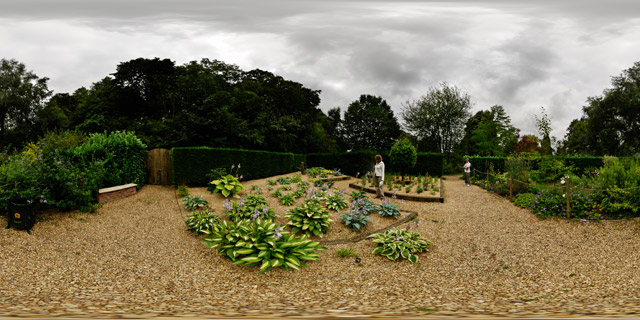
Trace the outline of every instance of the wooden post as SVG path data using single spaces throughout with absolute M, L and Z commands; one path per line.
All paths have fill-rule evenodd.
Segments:
M 301 170 L 301 174 L 304 175 L 305 173 L 305 169 L 304 162 L 301 162 L 300 168 Z
M 570 179 L 566 179 L 566 209 L 567 219 L 570 219 Z

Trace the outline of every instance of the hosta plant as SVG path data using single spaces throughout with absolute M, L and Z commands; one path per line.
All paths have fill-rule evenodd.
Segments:
M 269 186 L 273 186 L 277 184 L 277 181 L 276 181 L 272 179 L 268 179 L 266 180 Z
M 310 186 L 310 183 L 307 181 L 300 181 L 298 184 L 297 189 L 300 190 L 306 191 Z
M 341 216 L 342 223 L 348 227 L 353 229 L 358 230 L 364 227 L 372 221 L 367 212 L 359 210 L 360 209 L 356 207 L 348 213 L 343 213 Z
M 278 183 L 282 185 L 286 185 L 291 183 L 291 178 L 289 177 L 280 177 L 276 179 Z
M 377 211 L 379 210 L 379 206 L 370 201 L 369 199 L 365 197 L 366 198 L 361 198 L 357 200 L 352 201 L 352 207 L 353 209 L 358 208 L 358 211 L 362 211 L 364 213 L 368 215 L 369 214 L 373 211 Z
M 366 198 L 366 193 L 363 191 L 357 191 L 355 190 L 351 192 L 350 197 L 351 201 L 354 201 L 362 198 Z
M 278 189 L 269 195 L 271 195 L 271 196 L 275 198 L 280 198 L 278 197 L 282 196 L 282 194 L 280 190 Z
M 296 190 L 291 193 L 293 196 L 293 197 L 297 199 L 300 198 L 305 195 L 305 191 L 301 189 L 298 189 Z
M 225 216 L 226 214 L 231 221 L 237 221 L 247 219 L 256 220 L 254 219 L 260 218 L 263 220 L 273 220 L 277 215 L 274 210 L 268 207 L 267 201 L 262 195 L 250 194 L 243 198 L 238 202 L 226 200 L 223 205 Z
M 197 196 L 193 196 L 189 195 L 183 200 L 182 201 L 185 206 L 185 209 L 188 210 L 193 211 L 202 208 L 206 207 L 208 203 L 207 201 L 203 199 L 201 195 Z
M 383 200 L 383 202 L 379 207 L 378 212 L 381 216 L 388 217 L 392 217 L 397 219 L 400 214 L 400 212 L 398 209 L 396 205 L 388 203 L 387 202 Z
M 375 251 L 374 249 L 373 254 L 379 254 L 393 260 L 400 258 L 406 259 L 413 263 L 417 262 L 418 258 L 417 254 L 419 253 L 428 251 L 428 246 L 432 244 L 430 241 L 422 237 L 418 232 L 414 232 L 404 229 L 399 230 L 391 229 L 393 230 L 388 230 L 383 233 L 374 234 L 368 237 L 373 238 L 373 242 L 377 245 Z
M 282 205 L 289 206 L 293 205 L 295 202 L 295 196 L 294 198 L 293 194 L 288 194 L 286 195 L 282 195 L 279 199 L 279 200 Z
M 232 261 L 236 265 L 259 265 L 261 274 L 279 266 L 284 269 L 298 269 L 306 266 L 303 261 L 319 261 L 319 255 L 316 250 L 327 250 L 317 242 L 308 239 L 306 235 L 298 237 L 283 230 L 282 226 L 277 225 L 271 221 L 258 219 L 254 221 L 244 220 L 236 222 L 224 221 L 213 226 L 210 236 L 204 238 L 203 241 L 208 244 L 208 248 L 216 249 L 216 253 Z
M 319 199 L 313 198 L 302 201 L 302 204 L 288 211 L 285 217 L 288 221 L 288 224 L 291 228 L 293 234 L 294 234 L 300 231 L 308 235 L 315 235 L 321 237 L 330 227 L 331 221 L 329 211 L 321 204 Z
M 187 225 L 187 229 L 193 231 L 197 233 L 204 233 L 209 234 L 214 225 L 220 222 L 220 218 L 212 212 L 208 210 L 197 211 L 187 217 L 185 224 Z
M 334 194 L 326 197 L 326 207 L 331 210 L 338 211 L 339 211 L 349 206 L 348 205 L 348 204 L 344 198 L 342 192 L 335 192 Z
M 219 192 L 226 198 L 230 196 L 238 197 L 238 193 L 242 191 L 244 187 L 239 181 L 238 178 L 231 175 L 223 176 L 219 179 L 211 181 L 210 184 L 214 187 L 212 193 L 216 193 Z

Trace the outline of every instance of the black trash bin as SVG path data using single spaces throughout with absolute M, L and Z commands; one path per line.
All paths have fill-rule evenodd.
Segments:
M 34 201 L 30 199 L 26 198 L 13 198 L 9 200 L 7 217 L 8 221 L 7 229 L 12 226 L 16 228 L 16 229 L 25 230 L 30 234 L 31 234 L 30 230 L 35 222 L 35 218 Z

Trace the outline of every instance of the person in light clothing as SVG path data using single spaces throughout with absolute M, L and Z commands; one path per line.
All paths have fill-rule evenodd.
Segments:
M 382 160 L 382 156 L 378 154 L 378 155 L 375 156 L 375 161 L 376 163 L 374 169 L 375 182 L 376 190 L 376 198 L 383 198 L 384 195 L 382 190 L 384 181 L 384 177 L 385 167 L 384 163 Z
M 465 180 L 465 186 L 470 186 L 470 180 L 471 166 L 472 166 L 468 158 L 466 160 L 465 158 L 465 163 L 463 167 L 464 168 Z

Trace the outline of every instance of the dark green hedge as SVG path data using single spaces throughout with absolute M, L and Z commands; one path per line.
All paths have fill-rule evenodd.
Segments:
M 585 173 L 585 171 L 599 168 L 603 166 L 603 157 L 591 156 L 559 156 L 555 158 L 565 162 L 565 166 L 573 166 L 574 168 L 573 172 L 577 174 Z M 505 172 L 504 168 L 507 157 L 476 156 L 469 156 L 470 161 L 474 169 L 481 172 L 487 172 L 492 163 L 494 172 Z M 532 165 L 532 170 L 536 170 L 538 161 L 533 160 L 529 163 Z
M 305 161 L 305 156 L 291 153 L 282 153 L 237 149 L 198 147 L 180 147 L 172 149 L 173 181 L 174 185 L 205 186 L 209 183 L 207 176 L 213 168 L 224 168 L 231 169 L 231 165 L 235 165 L 242 164 L 238 174 L 243 176 L 243 181 L 268 177 L 276 175 L 299 171 L 300 163 Z
M 374 158 L 375 154 L 381 154 L 386 167 L 386 172 L 394 172 L 399 173 L 400 169 L 394 166 L 392 159 L 389 158 L 387 153 L 380 153 L 373 151 L 355 151 L 343 153 L 316 153 L 307 155 L 307 167 L 323 167 L 329 169 L 339 169 L 345 174 L 354 176 L 358 173 L 362 174 L 368 171 L 372 171 L 375 163 Z M 410 170 L 407 174 L 415 175 L 428 173 L 432 176 L 441 176 L 443 172 L 443 155 L 438 153 L 418 153 L 415 167 Z

